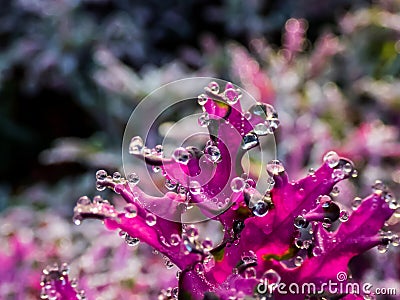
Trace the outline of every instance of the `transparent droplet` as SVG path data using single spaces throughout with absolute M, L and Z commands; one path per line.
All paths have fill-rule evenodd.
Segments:
M 253 148 L 259 145 L 259 142 L 258 137 L 255 133 L 251 132 L 243 136 L 241 147 L 244 150 L 248 150 Z
M 350 175 L 353 171 L 353 167 L 350 163 L 346 163 L 343 167 L 343 171 L 348 175 Z
M 209 114 L 207 112 L 203 112 L 198 118 L 198 123 L 201 127 L 205 127 L 209 126 L 211 121 L 209 117 Z
M 268 161 L 266 168 L 267 171 L 270 176 L 278 175 L 284 172 L 285 170 L 284 166 L 282 164 L 279 160 L 273 160 L 269 162 Z
M 208 99 L 208 97 L 204 94 L 202 94 L 198 96 L 197 100 L 199 105 L 203 106 L 207 103 Z
M 190 238 L 194 238 L 194 239 L 198 237 L 199 236 L 199 232 L 197 228 L 193 226 L 188 226 L 185 230 L 186 235 Z
M 244 189 L 246 184 L 244 179 L 240 177 L 236 177 L 232 179 L 230 186 L 233 192 L 242 192 Z
M 278 117 L 278 115 L 275 109 L 272 105 L 267 104 L 258 102 L 258 103 L 250 107 L 250 108 L 248 111 L 253 115 L 260 117 L 264 119 L 277 119 Z
M 339 162 L 339 157 L 337 153 L 333 151 L 331 151 L 324 155 L 323 161 L 331 168 L 333 168 L 337 166 Z
M 331 176 L 335 181 L 339 181 L 345 178 L 346 175 L 344 171 L 340 168 L 336 169 L 334 169 Z
M 322 253 L 322 249 L 320 247 L 316 246 L 314 247 L 312 252 L 313 256 L 317 256 L 316 257 L 321 255 Z
M 96 183 L 96 187 L 97 191 L 103 191 L 107 188 L 106 187 L 105 185 L 97 184 Z
M 81 215 L 79 214 L 77 214 L 73 216 L 73 222 L 75 225 L 79 225 L 81 224 L 83 219 Z
M 220 161 L 221 159 L 221 154 L 219 148 L 216 146 L 207 146 L 204 150 L 205 155 L 206 153 L 206 158 L 210 161 L 214 163 L 216 163 Z
M 262 136 L 273 133 L 270 130 L 269 124 L 268 124 L 265 122 L 261 123 L 259 123 L 254 126 L 254 133 L 258 135 L 258 136 Z
M 383 253 L 382 254 L 387 252 L 388 248 L 388 245 L 378 245 L 377 248 L 379 253 Z
M 249 267 L 245 269 L 244 273 L 244 277 L 247 279 L 251 279 L 256 278 L 257 273 L 255 268 L 253 267 Z
M 199 182 L 195 181 L 191 181 L 189 184 L 189 190 L 192 194 L 197 195 L 201 193 L 202 192 L 202 188 Z
M 98 170 L 96 173 L 96 180 L 99 181 L 104 181 L 107 177 L 108 175 L 106 171 L 104 170 Z
M 308 225 L 308 221 L 303 217 L 305 216 L 300 215 L 296 217 L 294 221 L 294 225 L 295 227 L 300 229 L 301 228 L 306 228 Z
M 354 169 L 351 175 L 353 178 L 359 177 L 358 176 L 358 171 Z
M 177 234 L 171 234 L 170 240 L 170 244 L 173 246 L 175 246 L 179 245 L 181 239 L 179 235 Z
M 134 185 L 138 184 L 140 180 L 139 176 L 135 173 L 130 173 L 129 175 L 128 173 L 127 179 L 129 183 Z
M 135 204 L 131 203 L 130 203 L 128 204 L 124 207 L 124 208 L 126 212 L 125 215 L 126 218 L 135 218 L 137 215 L 137 208 Z
M 175 190 L 178 184 L 176 181 L 172 180 L 166 180 L 165 182 L 165 186 L 167 189 L 173 191 L 171 190 Z
M 263 274 L 262 279 L 265 279 L 268 283 L 268 285 L 277 285 L 280 283 L 281 279 L 280 275 L 274 270 L 273 269 L 269 269 Z
M 310 168 L 308 172 L 308 175 L 313 176 L 315 175 L 315 170 L 312 168 Z
M 172 156 L 175 161 L 181 164 L 185 164 L 184 165 L 188 164 L 190 158 L 190 154 L 185 148 L 181 147 L 175 149 Z
M 209 83 L 208 87 L 210 91 L 214 93 L 215 94 L 217 94 L 219 92 L 220 88 L 218 83 L 214 81 L 210 83 Z
M 224 91 L 224 97 L 228 104 L 233 105 L 240 99 L 241 95 L 241 94 L 240 90 L 236 90 L 232 88 L 229 88 Z
M 264 201 L 260 200 L 261 201 L 256 202 L 253 208 L 252 209 L 253 214 L 256 216 L 260 217 L 264 217 L 268 213 L 269 209 L 269 205 Z
M 125 236 L 125 241 L 127 244 L 127 245 L 132 247 L 137 246 L 140 242 L 140 240 L 138 238 L 130 236 L 130 235 L 126 233 Z
M 340 213 L 339 220 L 342 222 L 347 222 L 349 218 L 349 213 L 345 210 L 341 210 Z
M 294 260 L 294 262 L 295 266 L 299 267 L 300 266 L 303 264 L 303 258 L 301 256 L 297 256 Z
M 121 174 L 118 172 L 114 172 L 112 178 L 113 176 L 113 180 L 119 182 L 121 179 Z
M 138 136 L 136 136 L 132 138 L 129 145 L 129 153 L 134 155 L 138 155 L 142 153 L 143 152 L 144 144 L 142 138 Z
M 331 227 L 332 223 L 331 219 L 329 218 L 324 218 L 323 221 L 322 226 L 323 224 L 323 227 L 327 229 Z
M 81 205 L 86 206 L 91 204 L 91 200 L 86 196 L 83 196 L 79 198 L 77 202 L 78 205 Z
M 358 197 L 355 197 L 353 200 L 351 206 L 352 204 L 352 209 L 355 210 L 360 206 L 362 202 L 362 198 Z
M 154 214 L 150 213 L 149 212 L 146 216 L 146 224 L 150 226 L 154 226 L 156 223 L 156 216 Z

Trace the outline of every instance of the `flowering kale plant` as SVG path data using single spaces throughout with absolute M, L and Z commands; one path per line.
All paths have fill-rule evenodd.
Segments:
M 98 190 L 111 189 L 126 201 L 126 206 L 119 208 L 98 195 L 92 200 L 82 196 L 75 206 L 73 219 L 76 225 L 86 218 L 100 219 L 108 229 L 117 230 L 128 245 L 135 246 L 141 242 L 147 243 L 164 256 L 168 265 L 174 264 L 179 268 L 177 286 L 162 291 L 158 299 L 309 299 L 332 298 L 354 299 L 374 296 L 364 291 L 332 293 L 325 284 L 331 282 L 339 284 L 352 282 L 348 265 L 352 258 L 376 246 L 384 253 L 389 245 L 397 246 L 400 242 L 397 235 L 383 229 L 387 220 L 399 211 L 399 204 L 382 181 L 376 181 L 371 194 L 363 199 L 355 198 L 352 212 L 333 199 L 337 192 L 336 183 L 358 175 L 353 163 L 332 151 L 327 152 L 319 169 L 310 171 L 303 179 L 290 181 L 283 162 L 274 158 L 262 164 L 261 172 L 255 171 L 254 160 L 246 166 L 244 162 L 250 153 L 262 149 L 262 139 L 270 139 L 279 125 L 278 115 L 274 107 L 267 103 L 255 102 L 245 110 L 242 102 L 245 93 L 232 84 L 211 81 L 196 99 L 203 111 L 198 120 L 200 127 L 208 130 L 208 137 L 196 146 L 181 146 L 172 150 L 171 155 L 160 145 L 148 149 L 140 136 L 131 137 L 128 148 L 129 152 L 163 177 L 165 188 L 162 196 L 151 196 L 138 186 L 149 184 L 135 172 L 128 172 L 125 179 L 116 171 L 112 176 L 102 169 L 96 175 Z M 42 281 L 42 299 L 85 299 L 84 295 L 68 277 L 68 268 L 54 266 L 44 270 Z M 223 238 L 215 244 L 207 237 L 203 237 L 199 229 L 206 220 L 218 221 L 222 226 Z M 316 289 L 282 294 L 277 287 L 291 283 L 315 285 Z

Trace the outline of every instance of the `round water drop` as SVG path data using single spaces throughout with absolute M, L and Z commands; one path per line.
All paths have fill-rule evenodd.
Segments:
M 294 226 L 299 229 L 301 228 L 305 228 L 307 227 L 309 223 L 308 222 L 305 218 L 304 216 L 300 215 L 296 217 L 294 221 Z
M 159 156 L 161 156 L 163 152 L 163 146 L 161 145 L 156 145 L 154 149 L 155 154 Z
M 259 145 L 259 142 L 258 137 L 255 133 L 251 132 L 245 135 L 242 140 L 241 147 L 244 150 L 248 150 L 253 148 Z
M 268 213 L 269 209 L 269 205 L 264 201 L 261 200 L 257 202 L 252 209 L 254 215 L 259 217 L 263 217 Z
M 202 188 L 199 182 L 195 181 L 191 181 L 189 184 L 189 190 L 192 194 L 197 195 L 201 193 L 202 192 Z
M 345 175 L 346 175 L 344 171 L 340 168 L 336 169 L 334 169 L 331 176 L 335 181 L 339 181 L 343 179 L 344 179 Z
M 232 88 L 229 88 L 224 91 L 224 97 L 226 100 L 228 104 L 232 105 L 236 103 L 240 99 L 241 95 L 241 94 L 240 90 L 236 90 Z
M 272 105 L 267 104 L 258 102 L 258 103 L 250 107 L 250 108 L 248 111 L 253 115 L 264 118 L 265 119 L 273 119 L 278 118 L 278 115 L 275 109 Z
M 172 191 L 173 190 L 177 187 L 177 182 L 173 180 L 166 180 L 165 182 L 165 186 L 167 189 Z
M 268 161 L 266 168 L 267 171 L 270 176 L 278 175 L 284 172 L 285 170 L 284 166 L 282 164 L 279 160 L 273 160 L 269 162 Z
M 208 86 L 209 90 L 215 94 L 217 94 L 219 92 L 220 88 L 218 83 L 214 81 L 212 82 L 210 82 Z
M 339 162 L 339 157 L 337 153 L 333 151 L 331 151 L 324 155 L 323 161 L 331 168 L 333 168 L 337 166 Z
M 185 164 L 184 165 L 188 164 L 190 158 L 190 154 L 185 148 L 181 147 L 175 149 L 172 156 L 175 161 L 181 164 Z
M 351 175 L 353 178 L 359 177 L 358 176 L 358 171 L 354 169 Z
M 125 241 L 128 245 L 132 247 L 137 246 L 140 242 L 140 240 L 138 238 L 130 236 L 130 235 L 126 233 L 125 236 Z
M 331 219 L 329 218 L 324 218 L 323 221 L 322 226 L 327 229 L 331 227 L 332 223 Z
M 83 219 L 81 215 L 79 214 L 77 214 L 73 216 L 73 221 L 75 225 L 79 225 L 81 224 Z
M 239 177 L 236 177 L 232 179 L 230 186 L 233 192 L 242 192 L 244 189 L 246 184 L 243 178 Z
M 294 262 L 295 266 L 300 267 L 303 263 L 303 258 L 301 256 L 297 256 L 294 260 Z
M 96 187 L 97 191 L 103 191 L 107 188 L 106 187 L 105 185 L 97 184 L 96 183 Z
M 313 176 L 315 175 L 315 170 L 312 168 L 311 167 L 308 171 L 308 175 Z
M 360 206 L 362 202 L 362 198 L 358 197 L 355 197 L 352 202 L 351 205 L 352 205 L 352 209 L 355 210 Z
M 343 171 L 348 175 L 350 175 L 353 171 L 353 167 L 350 163 L 346 163 L 343 167 Z
M 154 226 L 156 223 L 156 216 L 154 214 L 150 213 L 149 212 L 146 216 L 146 224 L 149 226 Z
M 173 246 L 175 246 L 179 245 L 181 239 L 179 235 L 177 234 L 171 234 L 170 240 L 170 244 Z
M 154 173 L 159 173 L 161 171 L 161 167 L 159 166 L 152 166 L 152 169 Z
M 400 244 L 400 238 L 397 234 L 393 234 L 391 237 L 391 243 L 394 247 L 398 247 Z
M 207 103 L 208 99 L 208 97 L 204 94 L 202 94 L 198 96 L 197 100 L 199 105 L 203 106 Z
M 320 247 L 316 246 L 314 247 L 312 252 L 313 256 L 317 256 L 316 257 L 321 255 L 322 253 L 322 249 Z
M 340 191 L 338 187 L 336 186 L 335 185 L 332 189 L 331 193 L 330 193 L 332 196 L 337 197 L 339 195 Z
M 128 173 L 127 179 L 130 184 L 132 184 L 136 185 L 140 180 L 139 176 L 135 173 L 130 173 L 129 175 Z
M 129 145 L 129 153 L 134 155 L 138 155 L 142 153 L 143 152 L 144 144 L 142 138 L 138 136 L 136 136 L 132 138 Z
M 198 123 L 201 127 L 205 127 L 209 126 L 211 121 L 210 122 L 209 114 L 207 112 L 203 112 L 198 118 Z
M 204 149 L 205 155 L 206 153 L 206 158 L 210 161 L 214 163 L 216 163 L 220 162 L 221 158 L 221 154 L 219 148 L 216 146 L 208 146 Z
M 118 172 L 114 172 L 113 175 L 113 180 L 119 182 L 121 179 L 121 174 Z
M 104 170 L 98 170 L 96 173 L 96 180 L 99 181 L 104 181 L 107 177 L 108 175 L 106 171 Z
M 264 273 L 262 277 L 263 279 L 267 280 L 268 284 L 269 285 L 273 285 L 271 284 L 278 285 L 280 283 L 281 279 L 280 275 L 275 271 L 272 269 L 270 269 Z
M 378 252 L 383 254 L 387 252 L 388 248 L 388 245 L 379 245 L 377 246 Z
M 126 212 L 125 215 L 126 218 L 135 218 L 137 215 L 137 208 L 135 204 L 131 203 L 130 203 L 128 204 L 124 207 L 124 208 Z
M 86 206 L 91 204 L 91 203 L 90 199 L 86 196 L 83 196 L 79 198 L 77 202 L 78 205 L 81 205 Z
M 256 124 L 254 127 L 254 133 L 255 133 L 260 136 L 263 136 L 272 133 L 270 130 L 269 124 L 268 124 L 264 122 L 262 123 Z
M 339 220 L 342 222 L 347 222 L 349 218 L 349 214 L 346 210 L 342 210 L 340 211 Z
M 247 279 L 251 279 L 256 278 L 256 269 L 253 267 L 248 267 L 250 268 L 246 268 L 244 272 L 244 277 Z
M 172 260 L 166 259 L 165 261 L 165 265 L 167 269 L 171 269 L 175 266 L 174 265 L 171 261 Z

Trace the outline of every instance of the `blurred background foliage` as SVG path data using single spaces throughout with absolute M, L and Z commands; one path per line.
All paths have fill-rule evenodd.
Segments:
M 355 195 L 366 196 L 374 179 L 381 178 L 399 195 L 400 171 L 400 0 L 284 0 L 280 1 L 198 0 L 133 1 L 119 0 L 16 0 L 2 2 L 0 8 L 0 188 L 0 222 L 0 240 L 9 238 L 12 231 L 17 236 L 18 209 L 13 212 L 11 207 L 21 204 L 40 210 L 48 221 L 46 226 L 35 220 L 40 216 L 19 217 L 27 226 L 51 228 L 51 215 L 54 211 L 65 221 L 55 220 L 76 234 L 83 234 L 71 227 L 72 207 L 80 195 L 96 195 L 94 174 L 99 167 L 113 172 L 121 168 L 121 144 L 125 126 L 132 111 L 141 99 L 164 83 L 191 76 L 211 76 L 226 79 L 248 90 L 257 100 L 272 103 L 280 113 L 281 127 L 277 132 L 278 155 L 294 179 L 305 175 L 309 167 L 317 168 L 325 151 L 334 150 L 353 159 L 361 175 L 343 188 L 340 196 L 347 206 Z M 26 268 L 38 273 L 47 259 L 44 254 L 26 260 Z M 43 251 L 51 241 L 37 243 L 44 239 L 43 231 L 35 230 L 30 239 Z M 68 241 L 54 258 L 70 261 L 73 256 L 60 254 L 65 247 L 73 247 L 76 237 L 64 238 Z M 36 211 L 24 209 L 23 216 Z M 92 241 L 93 248 L 102 241 Z M 21 292 L 21 299 L 31 299 Z M 104 299 L 122 298 L 114 295 Z

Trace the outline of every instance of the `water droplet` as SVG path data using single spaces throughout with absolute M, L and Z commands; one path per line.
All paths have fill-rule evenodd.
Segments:
M 142 153 L 143 151 L 144 144 L 142 138 L 138 136 L 136 136 L 132 138 L 129 145 L 129 153 L 134 155 L 138 155 Z
M 331 193 L 329 194 L 332 195 L 333 197 L 337 197 L 339 195 L 340 191 L 338 187 L 336 186 L 335 185 L 332 189 Z
M 348 175 L 350 175 L 353 171 L 353 167 L 350 163 L 346 163 L 343 167 L 343 171 Z
M 125 231 L 121 230 L 120 230 L 118 234 L 119 234 L 119 237 L 123 238 L 124 240 L 127 233 Z
M 257 273 L 255 268 L 253 267 L 248 267 L 250 268 L 246 268 L 244 272 L 244 277 L 247 279 L 251 279 L 256 278 Z
M 342 222 L 347 222 L 349 218 L 349 213 L 345 210 L 341 210 L 340 213 L 339 220 Z
M 308 222 L 304 217 L 305 216 L 300 215 L 296 217 L 294 221 L 294 225 L 295 227 L 300 229 L 301 228 L 305 228 L 307 227 L 309 223 Z
M 219 148 L 216 146 L 207 146 L 204 150 L 205 155 L 206 153 L 206 157 L 210 162 L 217 163 L 221 161 L 221 154 Z
M 324 156 L 323 161 L 331 168 L 333 168 L 337 166 L 339 162 L 339 157 L 337 153 L 333 151 L 330 151 Z
M 97 184 L 96 183 L 96 187 L 97 191 L 103 191 L 107 188 L 106 187 L 105 185 Z
M 126 212 L 125 215 L 126 218 L 135 218 L 137 215 L 137 208 L 135 204 L 131 203 L 130 203 L 128 204 L 124 207 L 124 208 Z
M 360 206 L 362 202 L 362 198 L 358 197 L 355 197 L 353 200 L 351 206 L 352 204 L 352 209 L 355 210 Z
M 339 181 L 345 178 L 345 174 L 346 175 L 344 171 L 340 168 L 336 169 L 334 169 L 331 176 L 335 181 Z
M 209 126 L 211 121 L 209 117 L 209 114 L 207 112 L 203 112 L 198 118 L 198 123 L 201 127 L 205 127 Z
M 121 179 L 121 174 L 118 172 L 114 172 L 113 175 L 113 180 L 117 182 L 119 182 Z
M 327 229 L 331 227 L 332 223 L 331 219 L 329 218 L 324 218 L 323 221 L 322 226 Z
M 383 253 L 382 254 L 387 252 L 388 248 L 388 245 L 378 245 L 377 248 L 379 253 Z
M 86 196 L 83 196 L 79 198 L 77 202 L 78 205 L 81 205 L 86 206 L 91 204 L 91 203 L 90 199 Z
M 171 180 L 166 180 L 165 182 L 165 186 L 167 189 L 172 191 L 173 190 L 177 187 L 178 183 L 174 180 L 170 179 Z
M 150 226 L 154 226 L 156 223 L 156 216 L 154 214 L 150 213 L 149 212 L 146 216 L 146 224 Z
M 320 247 L 316 246 L 314 247 L 312 252 L 313 256 L 317 256 L 316 257 L 321 255 L 322 253 L 322 249 Z
M 270 176 L 278 175 L 284 172 L 285 170 L 284 166 L 282 164 L 279 160 L 273 160 L 269 162 L 268 161 L 266 168 L 267 171 Z
M 266 119 L 277 119 L 278 117 L 278 115 L 275 109 L 272 105 L 267 104 L 258 102 L 258 103 L 250 107 L 250 108 L 248 111 L 253 115 Z
M 358 171 L 354 169 L 351 175 L 353 178 L 359 177 L 358 176 Z
M 154 153 L 159 156 L 162 156 L 163 152 L 163 146 L 161 145 L 156 145 L 154 149 Z
M 175 266 L 174 265 L 171 261 L 172 260 L 166 259 L 165 260 L 165 265 L 167 269 L 171 269 Z
M 135 173 L 130 173 L 129 175 L 128 173 L 127 179 L 129 183 L 134 185 L 138 184 L 140 180 L 139 176 Z
M 254 126 L 254 133 L 255 133 L 260 136 L 263 136 L 272 133 L 270 130 L 269 124 L 268 124 L 265 122 L 261 123 L 259 123 Z
M 188 226 L 187 228 L 186 226 L 185 232 L 187 236 L 191 239 L 195 239 L 198 238 L 199 232 L 197 228 L 193 226 Z
M 303 263 L 303 258 L 301 256 L 297 256 L 294 260 L 294 262 L 295 266 L 300 267 Z
M 178 148 L 174 150 L 172 157 L 177 162 L 185 165 L 188 164 L 190 158 L 190 154 L 185 148 L 181 147 Z
M 241 98 L 241 94 L 240 90 L 236 90 L 232 88 L 229 88 L 224 91 L 224 97 L 228 104 L 233 105 Z
M 230 186 L 233 192 L 242 192 L 244 189 L 246 184 L 243 178 L 239 177 L 236 177 L 232 179 Z
M 397 234 L 393 234 L 391 237 L 391 243 L 394 247 L 398 247 L 400 244 L 400 238 Z
M 96 173 L 96 180 L 99 181 L 104 181 L 107 177 L 108 175 L 106 171 L 104 170 L 98 170 Z
M 189 184 L 189 190 L 192 194 L 197 195 L 201 193 L 202 192 L 202 188 L 199 182 L 195 181 L 191 181 Z
M 259 217 L 263 217 L 267 214 L 269 210 L 269 206 L 265 201 L 261 200 L 257 202 L 256 202 L 253 208 L 252 207 L 252 211 L 254 215 Z
M 258 146 L 259 142 L 258 137 L 255 133 L 251 132 L 243 136 L 241 147 L 244 150 L 248 150 Z
M 170 240 L 170 244 L 173 246 L 175 246 L 179 245 L 181 239 L 179 235 L 177 234 L 171 234 Z
M 315 175 L 315 170 L 312 168 L 311 167 L 308 171 L 308 175 L 313 176 Z
M 279 284 L 281 280 L 281 278 L 279 274 L 275 271 L 272 269 L 270 269 L 264 273 L 262 277 L 262 279 L 265 279 L 268 283 L 268 285 L 275 285 L 275 286 Z
M 215 94 L 217 94 L 219 92 L 220 88 L 218 83 L 214 81 L 210 83 L 209 82 L 208 89 Z
M 202 94 L 198 96 L 197 100 L 199 105 L 203 106 L 207 103 L 208 99 L 208 97 L 204 94 Z
M 73 216 L 73 221 L 75 225 L 79 225 L 81 224 L 83 219 L 81 215 L 79 214 L 77 214 Z
M 132 247 L 137 246 L 140 242 L 140 240 L 138 238 L 130 236 L 127 232 L 125 235 L 125 241 L 127 244 L 127 245 Z

